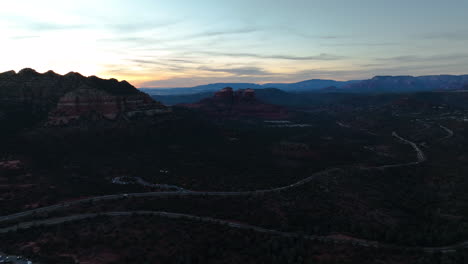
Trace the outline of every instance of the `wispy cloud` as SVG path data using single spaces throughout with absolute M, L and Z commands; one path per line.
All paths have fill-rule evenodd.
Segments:
M 9 39 L 17 40 L 30 39 L 36 38 L 38 38 L 41 36 L 33 35 L 27 35 L 23 36 L 14 36 Z
M 399 45 L 402 43 L 392 42 L 342 42 L 338 43 L 335 43 L 327 44 L 328 46 L 341 47 L 375 47 L 392 46 Z
M 458 31 L 439 32 L 424 34 L 422 37 L 425 39 L 434 39 L 453 40 L 468 40 L 468 30 L 462 30 Z
M 214 56 L 235 57 L 247 57 L 251 58 L 272 59 L 295 60 L 301 61 L 314 60 L 328 61 L 331 60 L 339 60 L 345 58 L 344 56 L 340 56 L 331 54 L 323 53 L 313 56 L 298 56 L 279 54 L 271 55 L 267 55 L 251 53 L 239 53 L 219 52 L 201 51 L 197 51 L 192 53 Z
M 228 68 L 213 68 L 202 66 L 204 67 L 199 67 L 198 69 L 203 71 L 218 72 L 227 73 L 240 76 L 263 76 L 272 75 L 273 73 L 264 70 L 264 69 L 257 67 L 248 67 Z
M 156 45 L 168 45 L 173 48 L 181 45 L 180 43 L 188 43 L 192 41 L 208 40 L 212 42 L 210 46 L 223 42 L 212 37 L 221 37 L 225 36 L 252 33 L 257 31 L 257 29 L 252 27 L 248 28 L 219 30 L 206 31 L 195 33 L 181 35 L 169 33 L 170 36 L 150 34 L 143 37 L 139 36 L 119 36 L 99 39 L 100 42 L 113 43 L 123 43 L 140 47 L 145 46 L 150 47 Z M 165 24 L 163 23 L 150 25 L 140 26 L 137 24 L 113 25 L 106 26 L 112 30 L 123 31 L 120 33 L 130 34 L 145 30 L 146 29 L 154 29 L 167 27 L 179 23 L 177 22 L 169 22 Z M 182 44 L 183 47 L 189 48 L 192 45 Z
M 119 33 L 133 33 L 156 29 L 165 28 L 179 24 L 182 20 L 173 20 L 171 21 L 150 21 L 134 23 L 112 23 L 104 24 L 104 28 L 106 28 Z
M 178 63 L 185 63 L 194 64 L 199 63 L 198 61 L 185 59 L 168 59 L 168 61 Z
M 189 69 L 193 69 L 193 67 L 187 67 L 180 63 L 168 61 L 166 60 L 155 60 L 135 59 L 130 59 L 129 62 L 142 66 L 149 66 L 154 69 L 154 66 L 158 66 L 165 70 L 182 71 L 188 70 Z
M 29 31 L 38 32 L 50 31 L 69 30 L 73 30 L 89 28 L 90 26 L 91 25 L 77 24 L 64 24 L 51 22 L 35 21 L 22 21 L 22 23 L 18 23 L 17 25 L 21 28 L 25 29 Z
M 177 24 L 181 22 L 180 20 L 160 21 L 124 22 L 126 23 L 108 22 L 102 19 L 94 20 L 90 18 L 83 23 L 66 23 L 63 21 L 55 21 L 44 19 L 39 20 L 28 17 L 14 16 L 2 17 L 6 19 L 16 27 L 27 30 L 36 32 L 66 30 L 89 29 L 100 29 L 121 34 L 126 34 L 135 33 L 169 27 Z M 119 39 L 124 40 L 133 41 L 137 38 L 129 37 L 122 37 Z
M 295 82 L 312 79 L 354 80 L 359 80 L 368 79 L 378 75 L 408 75 L 408 71 L 415 75 L 429 75 L 445 73 L 456 73 L 458 68 L 458 74 L 467 74 L 459 70 L 463 63 L 452 63 L 450 64 L 420 66 L 422 65 L 401 65 L 393 66 L 386 64 L 381 64 L 382 67 L 358 69 L 339 69 L 325 68 L 304 70 L 286 74 L 283 73 L 262 75 L 225 75 L 205 77 L 194 76 L 184 77 L 175 77 L 163 80 L 148 81 L 140 84 L 139 87 L 188 87 L 212 83 L 236 83 L 240 82 L 245 83 L 258 83 Z M 219 69 L 221 72 L 223 69 Z
M 45 19 L 35 19 L 28 17 L 17 15 L 4 15 L 3 13 L 0 19 L 4 21 L 12 27 L 26 30 L 35 32 L 48 31 L 66 30 L 81 29 L 90 26 L 86 24 L 76 24 L 72 23 L 68 24 L 63 21 L 52 21 Z
M 212 37 L 228 35 L 244 34 L 257 32 L 258 30 L 257 28 L 253 27 L 248 27 L 244 28 L 230 30 L 228 29 L 223 30 L 205 31 L 200 33 L 190 34 L 186 36 L 183 37 L 187 38 L 193 38 L 208 37 Z
M 429 62 L 446 61 L 450 61 L 463 60 L 468 58 L 468 53 L 460 53 L 458 54 L 443 54 L 428 56 L 411 55 L 407 55 L 392 57 L 382 58 L 378 58 L 375 60 L 381 61 L 402 62 L 400 63 L 409 62 Z

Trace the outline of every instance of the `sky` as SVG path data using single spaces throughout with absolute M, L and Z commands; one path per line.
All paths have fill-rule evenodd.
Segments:
M 468 74 L 468 0 L 462 0 L 288 0 L 79 0 L 18 0 L 12 1 L 0 0 L 0 72 L 30 67 L 40 72 L 51 70 L 61 74 L 73 71 L 88 75 L 126 80 L 138 87 L 188 87 L 202 84 L 222 82 L 250 82 L 259 83 L 294 82 L 316 78 L 341 80 L 366 79 L 378 75 Z

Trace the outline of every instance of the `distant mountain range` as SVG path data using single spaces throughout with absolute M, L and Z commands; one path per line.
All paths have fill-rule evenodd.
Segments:
M 186 95 L 213 92 L 226 87 L 231 87 L 234 89 L 245 89 L 250 88 L 254 89 L 275 88 L 290 92 L 340 92 L 363 93 L 411 92 L 418 91 L 447 90 L 451 90 L 462 89 L 468 82 L 468 75 L 433 75 L 429 76 L 422 76 L 418 77 L 410 76 L 377 76 L 371 79 L 365 80 L 340 81 L 316 79 L 293 83 L 269 83 L 265 84 L 245 83 L 217 83 L 192 87 L 178 88 L 141 88 L 140 90 L 151 95 Z
M 434 75 L 432 76 L 422 76 L 418 77 L 408 76 L 377 76 L 371 79 L 350 84 L 342 87 L 342 90 L 352 92 L 378 92 L 376 93 L 385 92 L 406 92 L 423 91 L 446 90 L 453 90 L 462 89 L 468 82 L 468 75 L 462 75 L 458 76 L 452 75 Z
M 291 107 L 307 107 L 313 105 L 329 104 L 340 100 L 343 98 L 347 98 L 367 94 L 361 93 L 326 93 L 306 92 L 288 92 L 275 88 L 262 88 L 260 89 L 254 89 L 257 99 L 263 102 L 275 105 L 279 105 Z M 193 104 L 206 98 L 210 98 L 215 95 L 216 92 L 203 92 L 194 94 L 168 95 L 152 95 L 152 98 L 168 106 L 184 104 Z
M 192 87 L 176 88 L 140 88 L 140 90 L 151 95 L 172 95 L 193 94 L 207 92 L 214 92 L 227 87 L 230 87 L 234 89 L 247 89 L 249 88 L 254 89 L 275 88 L 290 92 L 297 92 L 319 90 L 328 87 L 335 87 L 339 88 L 360 81 L 340 81 L 330 80 L 315 79 L 294 83 L 269 83 L 265 84 L 245 83 L 216 83 Z

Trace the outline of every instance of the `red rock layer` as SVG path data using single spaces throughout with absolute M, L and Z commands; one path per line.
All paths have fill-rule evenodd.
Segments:
M 149 116 L 167 112 L 167 108 L 156 102 L 147 95 L 142 93 L 133 95 L 121 96 L 111 95 L 105 92 L 94 89 L 79 89 L 79 90 L 67 93 L 59 99 L 56 109 L 49 114 L 49 118 L 48 125 L 57 125 L 66 124 L 74 120 L 93 115 L 109 120 L 116 120 L 119 116 L 127 117 L 131 117 L 138 114 L 141 114 Z
M 214 97 L 205 99 L 197 103 L 184 105 L 187 107 L 200 110 L 211 116 L 218 118 L 236 119 L 247 118 L 257 118 L 273 120 L 276 119 L 284 119 L 290 117 L 288 112 L 284 107 L 264 103 L 258 100 L 255 95 L 255 90 L 249 89 L 235 91 L 231 88 L 227 87 L 214 94 Z

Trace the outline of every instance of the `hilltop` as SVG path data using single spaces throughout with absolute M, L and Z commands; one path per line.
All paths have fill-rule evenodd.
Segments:
M 65 75 L 59 75 L 52 71 L 41 74 L 32 69 L 27 68 L 17 72 L 11 71 L 0 74 L 0 113 L 4 111 L 4 115 L 21 112 L 38 120 L 48 120 L 46 124 L 53 125 L 66 124 L 73 120 L 92 115 L 96 118 L 114 120 L 121 116 L 129 117 L 141 113 L 145 115 L 152 115 L 162 111 L 167 108 L 127 82 L 114 79 L 105 80 L 94 76 L 87 77 L 75 72 L 71 72 Z

